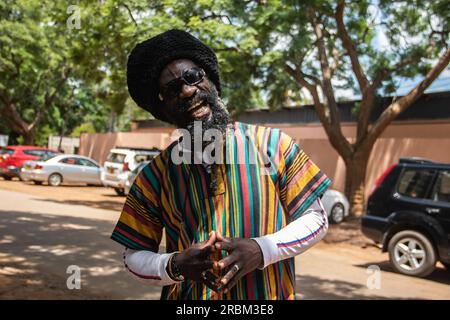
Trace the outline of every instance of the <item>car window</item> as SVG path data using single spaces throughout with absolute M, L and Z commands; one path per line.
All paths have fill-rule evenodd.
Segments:
M 45 161 L 46 161 L 56 156 L 57 155 L 59 154 L 51 151 L 46 151 L 46 153 L 40 157 L 40 160 Z
M 110 153 L 107 158 L 108 163 L 109 162 L 118 163 L 124 163 L 125 157 L 126 156 L 125 154 L 115 153 Z
M 59 161 L 61 163 L 63 163 L 71 165 L 76 165 L 77 163 L 77 159 L 75 158 L 67 157 L 69 158 L 64 158 Z
M 77 158 L 77 164 L 85 166 L 93 167 L 97 167 L 97 165 L 91 161 L 87 160 L 88 159 Z
M 4 148 L 0 148 L 0 155 L 2 154 L 6 154 L 11 155 L 15 152 L 14 151 L 13 149 Z
M 450 203 L 450 171 L 440 171 L 434 187 L 432 198 L 433 200 L 437 201 Z
M 29 150 L 23 150 L 23 153 L 27 155 L 35 156 L 40 157 L 45 156 L 46 150 L 38 149 L 31 149 Z
M 433 170 L 409 169 L 405 169 L 400 180 L 398 188 L 398 193 L 402 195 L 414 198 L 429 198 L 428 193 L 429 188 L 433 178 L 435 171 Z
M 145 161 L 149 161 L 153 159 L 154 157 L 154 155 L 148 154 L 136 154 L 134 158 L 137 163 L 140 163 Z

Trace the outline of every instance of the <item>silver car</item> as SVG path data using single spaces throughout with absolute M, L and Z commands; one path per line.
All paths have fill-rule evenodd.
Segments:
M 58 155 L 45 161 L 28 161 L 24 163 L 20 173 L 21 180 L 31 181 L 39 185 L 45 182 L 52 186 L 58 186 L 64 183 L 82 183 L 90 185 L 102 185 L 101 176 L 102 169 L 95 160 L 87 157 L 76 155 L 65 154 L 61 155 Z
M 336 190 L 330 189 L 326 191 L 321 199 L 323 205 L 328 215 L 329 219 L 331 223 L 338 224 L 342 222 L 349 214 L 349 210 L 350 206 L 348 201 L 345 195 Z

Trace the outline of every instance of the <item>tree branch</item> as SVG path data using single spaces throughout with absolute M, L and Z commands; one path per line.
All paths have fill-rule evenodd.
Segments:
M 216 19 L 218 18 L 222 20 L 225 19 L 227 20 L 229 25 L 233 25 L 233 24 L 229 16 L 228 15 L 212 13 L 212 14 L 205 16 L 201 17 L 200 19 L 203 21 L 209 19 Z
M 331 122 L 340 128 L 340 115 L 338 109 L 337 103 L 335 99 L 331 79 L 332 72 L 329 66 L 325 42 L 324 40 L 322 28 L 314 13 L 311 13 L 311 20 L 317 39 L 317 46 L 321 68 L 322 74 L 322 85 L 323 91 L 325 95 L 331 118 Z
M 450 49 L 447 49 L 434 67 L 430 70 L 422 81 L 406 95 L 401 98 L 390 105 L 381 115 L 370 130 L 368 135 L 368 139 L 367 143 L 373 143 L 381 134 L 385 129 L 396 117 L 407 109 L 412 103 L 416 101 L 431 84 L 450 63 Z
M 138 26 L 138 24 L 133 15 L 130 8 L 129 8 L 127 4 L 123 3 L 120 4 L 124 7 L 125 7 L 125 8 L 128 12 L 129 16 L 135 25 L 137 28 Z
M 349 36 L 344 24 L 343 17 L 344 9 L 345 5 L 345 1 L 340 0 L 336 8 L 335 18 L 337 25 L 337 33 L 342 42 L 345 49 L 351 61 L 352 69 L 357 79 L 363 97 L 367 88 L 368 90 L 369 83 L 360 63 L 358 58 L 358 54 L 355 47 L 352 42 L 351 38 Z
M 302 72 L 297 68 L 296 70 L 287 64 L 285 64 L 285 69 L 289 75 L 291 75 L 299 85 L 306 88 L 311 94 L 316 111 L 326 133 L 330 140 L 330 142 L 343 157 L 350 157 L 352 151 L 352 147 L 342 134 L 340 127 L 333 123 L 330 116 L 329 107 L 321 102 L 317 89 L 317 86 L 320 86 L 320 81 L 317 85 L 311 83 L 306 80 Z

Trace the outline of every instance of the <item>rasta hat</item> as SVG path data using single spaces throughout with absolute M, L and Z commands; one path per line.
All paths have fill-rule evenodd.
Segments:
M 215 53 L 207 46 L 198 39 L 186 32 L 181 30 L 174 29 L 165 32 L 136 45 L 128 57 L 127 72 L 127 82 L 129 93 L 138 106 L 148 111 L 157 119 L 167 122 L 169 121 L 161 110 L 164 106 L 163 102 L 159 100 L 158 96 L 159 92 L 159 79 L 161 72 L 167 64 L 176 59 L 189 59 L 205 70 L 207 77 L 216 87 L 220 95 L 220 83 L 218 62 Z

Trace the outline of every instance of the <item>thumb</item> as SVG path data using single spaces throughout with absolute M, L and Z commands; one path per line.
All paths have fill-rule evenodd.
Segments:
M 221 233 L 218 232 L 216 237 L 217 239 L 217 241 L 222 241 L 220 242 L 226 241 L 224 242 L 228 241 L 228 239 L 224 237 Z
M 209 238 L 205 244 L 205 246 L 213 245 L 217 240 L 216 233 L 215 231 L 211 231 L 209 234 Z

